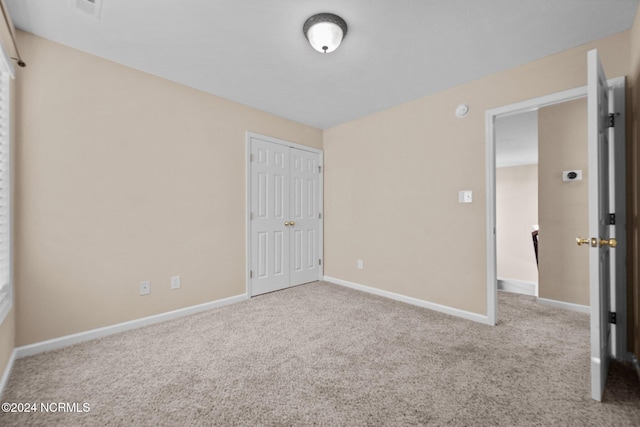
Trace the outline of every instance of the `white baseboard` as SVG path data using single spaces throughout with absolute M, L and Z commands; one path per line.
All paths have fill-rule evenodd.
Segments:
M 573 311 L 590 314 L 590 307 L 582 305 L 561 301 L 542 298 L 538 297 L 537 300 L 538 303 L 549 306 L 563 309 Z
M 537 296 L 537 283 L 513 279 L 503 278 L 498 278 L 498 289 L 503 291 L 521 294 L 533 296 Z
M 11 373 L 14 361 L 16 358 L 16 350 L 14 349 L 9 359 L 2 376 L 0 379 L 0 398 L 1 398 Z
M 403 295 L 343 280 L 327 276 L 323 276 L 323 280 L 329 282 L 357 290 L 388 298 L 425 308 L 480 323 L 486 324 L 490 324 L 487 316 L 450 307 Z
M 19 347 L 14 350 L 16 358 L 20 358 L 60 348 L 125 331 L 166 321 L 190 315 L 231 304 L 243 301 L 249 298 L 248 294 L 242 294 L 236 296 L 201 304 L 134 320 L 74 334 Z

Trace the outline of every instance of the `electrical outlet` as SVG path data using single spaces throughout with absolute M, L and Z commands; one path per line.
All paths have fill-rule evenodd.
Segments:
M 363 260 L 357 260 L 357 268 L 360 270 L 364 269 L 363 268 Z
M 459 191 L 459 197 L 458 199 L 459 203 L 472 203 L 473 201 L 473 192 L 470 190 L 462 190 L 464 191 Z
M 140 283 L 140 288 L 139 286 L 140 291 L 140 295 L 146 295 L 150 294 L 150 281 L 143 281 L 141 282 Z
M 180 276 L 172 276 L 171 279 L 171 289 L 177 289 L 181 287 L 180 278 Z

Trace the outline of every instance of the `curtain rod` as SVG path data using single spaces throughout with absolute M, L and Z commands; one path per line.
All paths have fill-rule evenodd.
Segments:
M 4 1 L 0 1 L 0 7 L 2 11 L 4 18 L 6 24 L 16 53 L 17 59 L 15 56 L 10 58 L 17 61 L 17 65 L 24 68 L 27 64 L 23 61 L 19 52 L 15 37 L 13 30 L 13 26 L 9 16 L 6 11 Z

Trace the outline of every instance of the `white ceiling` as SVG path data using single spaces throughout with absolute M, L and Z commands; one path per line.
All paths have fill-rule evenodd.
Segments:
M 496 118 L 494 126 L 495 131 L 496 151 L 496 168 L 533 164 L 538 164 L 538 111 L 534 110 L 513 115 L 504 116 Z
M 635 16 L 638 0 L 323 0 L 96 0 L 102 5 L 99 19 L 81 11 L 75 5 L 78 0 L 5 0 L 17 27 L 46 38 L 155 75 L 303 123 L 323 129 L 415 99 L 597 39 L 629 29 Z M 321 54 L 311 48 L 302 33 L 302 25 L 308 17 L 321 11 L 339 14 L 348 23 L 348 33 L 341 47 L 332 54 Z

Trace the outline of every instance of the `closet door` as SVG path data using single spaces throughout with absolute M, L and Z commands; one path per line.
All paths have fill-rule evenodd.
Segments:
M 301 284 L 319 280 L 321 272 L 320 227 L 321 169 L 319 153 L 275 143 L 254 137 L 250 138 L 250 227 L 250 292 L 252 296 L 274 291 Z
M 290 257 L 289 220 L 290 193 L 289 170 L 289 147 L 284 146 L 253 138 L 251 142 L 251 194 L 250 198 L 251 208 L 251 294 L 256 295 L 281 289 L 289 286 L 289 261 Z
M 289 234 L 291 253 L 290 263 L 291 277 L 291 285 L 296 285 L 318 280 L 320 263 L 319 244 L 320 222 L 319 213 L 319 181 L 320 175 L 319 154 L 292 148 L 290 152 L 291 201 Z

